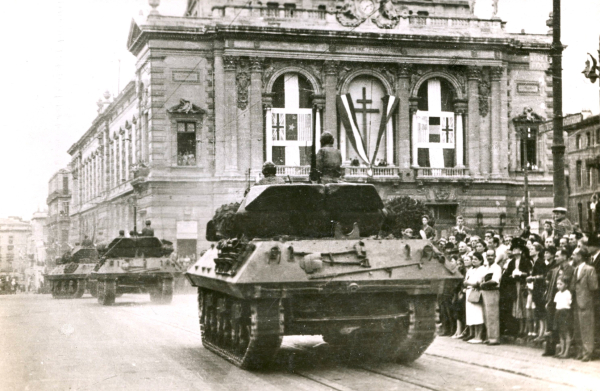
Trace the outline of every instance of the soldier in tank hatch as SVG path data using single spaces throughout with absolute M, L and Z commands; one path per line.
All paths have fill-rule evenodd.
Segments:
M 340 151 L 334 147 L 334 138 L 332 134 L 326 131 L 321 135 L 320 139 L 321 147 L 316 156 L 316 168 L 321 177 L 321 183 L 325 184 L 330 183 L 336 183 L 340 182 L 341 174 L 342 157 Z
M 154 235 L 154 230 L 151 226 L 151 222 L 150 220 L 146 220 L 145 225 L 145 227 L 143 228 L 140 236 L 153 237 Z
M 283 184 L 286 181 L 284 179 L 276 176 L 276 167 L 272 161 L 266 161 L 263 165 L 262 170 L 263 178 L 260 179 L 257 184 L 260 185 Z

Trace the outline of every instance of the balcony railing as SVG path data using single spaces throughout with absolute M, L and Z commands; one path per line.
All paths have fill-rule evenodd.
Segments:
M 458 178 L 469 177 L 469 168 L 419 168 L 415 170 L 417 173 L 416 178 Z
M 299 176 L 308 177 L 310 172 L 310 166 L 283 166 L 280 165 L 276 166 L 278 176 Z
M 233 17 L 237 19 L 241 19 L 251 17 L 285 19 L 303 19 L 324 20 L 326 17 L 326 11 L 322 10 L 304 9 L 276 8 L 226 5 L 228 6 L 216 6 L 212 8 L 213 17 Z
M 390 166 L 386 167 L 366 167 L 344 166 L 342 168 L 344 173 L 344 177 L 349 178 L 365 178 L 369 177 L 382 179 L 387 178 L 395 178 L 399 177 L 400 172 L 399 168 Z M 419 179 L 454 178 L 465 178 L 470 176 L 469 168 L 415 168 L 414 170 L 416 173 L 415 177 Z M 277 176 L 308 177 L 310 172 L 310 166 L 284 166 L 276 165 Z

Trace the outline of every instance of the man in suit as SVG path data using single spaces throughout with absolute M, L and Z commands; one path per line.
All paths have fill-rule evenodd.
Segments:
M 576 335 L 580 336 L 581 344 L 580 354 L 577 358 L 583 361 L 590 361 L 594 347 L 594 332 L 595 328 L 594 309 L 594 303 L 596 292 L 598 289 L 598 279 L 595 269 L 587 264 L 590 258 L 590 252 L 588 248 L 584 246 L 574 250 L 573 255 L 575 271 L 574 275 L 575 279 L 574 287 L 575 293 L 575 309 L 574 313 L 576 318 Z

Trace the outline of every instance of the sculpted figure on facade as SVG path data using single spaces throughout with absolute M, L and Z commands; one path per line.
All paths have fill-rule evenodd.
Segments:
M 365 20 L 359 17 L 357 13 L 357 6 L 355 0 L 346 0 L 342 6 L 339 10 L 336 15 L 337 20 L 345 27 L 353 27 L 357 26 Z
M 236 77 L 237 95 L 237 100 L 238 108 L 242 110 L 246 110 L 248 103 L 248 88 L 250 84 L 250 78 L 247 72 L 243 71 L 238 73 Z
M 379 15 L 375 18 L 372 19 L 373 21 L 378 27 L 388 29 L 393 28 L 397 26 L 400 20 L 400 15 L 392 1 L 393 0 L 381 0 L 379 8 Z

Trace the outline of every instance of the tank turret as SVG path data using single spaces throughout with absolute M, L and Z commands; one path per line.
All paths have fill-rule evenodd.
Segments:
M 421 240 L 381 239 L 378 234 L 385 217 L 382 201 L 373 185 L 364 184 L 331 183 L 327 184 L 292 184 L 257 186 L 251 188 L 235 213 L 217 215 L 207 226 L 207 240 L 218 241 L 185 273 L 191 284 L 197 286 L 203 346 L 243 368 L 260 368 L 276 353 L 284 335 L 322 335 L 327 342 L 346 350 L 386 360 L 413 361 L 423 353 L 435 337 L 436 302 L 438 294 L 451 291 L 462 279 L 430 241 Z

